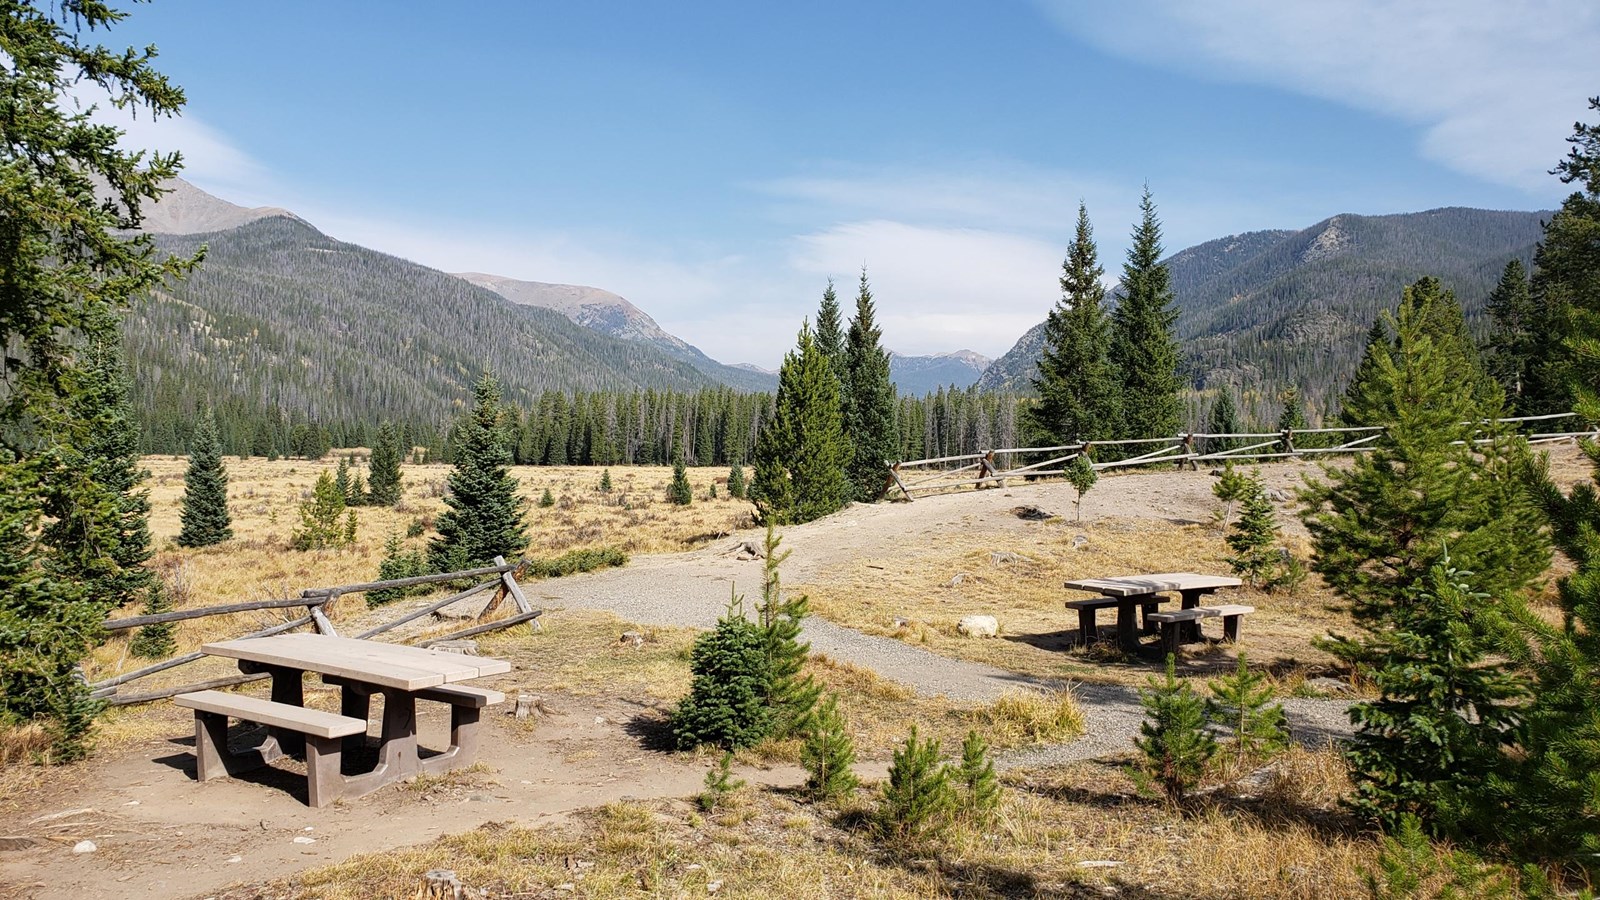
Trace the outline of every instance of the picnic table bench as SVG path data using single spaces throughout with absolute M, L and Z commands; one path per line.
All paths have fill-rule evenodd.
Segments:
M 1160 594 L 1174 592 L 1181 596 L 1179 613 L 1199 607 L 1201 598 L 1225 587 L 1239 587 L 1243 582 L 1237 578 L 1178 572 L 1144 575 L 1081 579 L 1064 582 L 1067 589 L 1097 592 L 1103 596 L 1086 602 L 1089 609 L 1072 605 L 1084 601 L 1068 601 L 1068 607 L 1079 610 L 1081 635 L 1085 644 L 1095 640 L 1093 610 L 1112 605 L 1101 601 L 1109 599 L 1118 607 L 1117 630 L 1119 645 L 1126 651 L 1132 652 L 1138 649 L 1139 631 L 1136 619 L 1142 609 L 1146 628 L 1152 623 L 1162 624 L 1162 617 L 1176 614 L 1153 612 L 1151 607 L 1167 600 Z M 1181 616 L 1174 622 L 1175 640 L 1186 643 L 1200 640 L 1198 622 L 1200 616 Z M 1234 636 L 1237 636 L 1237 618 L 1233 619 Z
M 387 785 L 426 773 L 436 773 L 471 764 L 477 751 L 481 709 L 505 699 L 499 691 L 455 683 L 510 671 L 510 662 L 356 639 L 317 634 L 282 634 L 269 637 L 213 643 L 200 648 L 208 655 L 235 658 L 244 673 L 268 672 L 272 677 L 271 700 L 207 690 L 176 697 L 177 705 L 196 710 L 197 777 L 201 781 L 241 773 L 287 755 L 306 755 L 309 805 L 322 806 L 340 798 L 362 796 Z M 427 757 L 420 756 L 415 705 L 419 699 L 451 705 L 451 737 L 448 749 Z M 384 703 L 377 764 L 370 772 L 342 775 L 342 751 L 365 743 L 371 695 L 381 692 Z M 326 682 L 341 687 L 341 714 L 305 708 L 302 676 L 308 672 L 322 675 Z M 228 751 L 226 727 L 229 717 L 268 726 L 268 739 L 254 750 L 236 754 Z

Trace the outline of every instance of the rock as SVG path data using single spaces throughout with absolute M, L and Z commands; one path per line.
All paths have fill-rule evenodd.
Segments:
M 77 854 L 82 854 L 97 852 L 97 846 L 92 840 L 82 840 L 73 845 L 72 853 Z
M 1069 546 L 1069 550 L 1074 551 L 1078 551 L 1087 545 L 1090 542 L 1086 535 L 1078 534 L 1071 539 Z
M 315 838 L 304 836 L 298 836 L 293 839 L 293 843 L 297 844 L 306 845 L 314 844 L 317 840 Z
M 719 880 L 711 881 L 707 883 L 706 887 L 708 894 L 714 894 L 721 890 L 724 885 L 723 880 Z
M 242 861 L 242 856 L 238 855 L 233 855 L 225 861 L 230 864 L 234 864 L 238 863 Z
M 958 573 L 943 585 L 944 587 L 951 588 L 958 586 L 968 577 L 966 573 Z
M 1290 499 L 1288 493 L 1278 488 L 1267 488 L 1264 493 L 1270 501 L 1282 503 L 1286 502 Z
M 1304 683 L 1310 688 L 1327 693 L 1338 694 L 1350 693 L 1351 688 L 1345 681 L 1331 677 L 1324 676 L 1310 679 Z
M 646 639 L 643 633 L 635 631 L 625 631 L 620 635 L 619 643 L 630 646 L 636 649 L 642 647 Z
M 970 637 L 995 637 L 998 633 L 998 622 L 994 616 L 982 615 L 968 615 L 958 621 L 957 631 Z
M 1030 521 L 1041 521 L 1055 518 L 1055 515 L 1035 505 L 1026 505 L 1013 508 L 1010 512 L 1019 518 Z
M 899 629 L 903 629 L 909 627 L 910 623 L 910 619 L 903 617 L 894 617 L 893 624 L 894 628 Z
M 424 874 L 416 896 L 428 900 L 435 898 L 442 900 L 461 900 L 464 896 L 465 887 L 453 870 L 436 869 L 428 871 Z
M 1018 554 L 1006 551 L 995 551 L 990 554 L 991 565 L 996 567 L 1018 562 L 1022 559 Z
M 456 639 L 435 642 L 428 645 L 428 649 L 464 655 L 478 656 L 478 642 L 470 639 Z

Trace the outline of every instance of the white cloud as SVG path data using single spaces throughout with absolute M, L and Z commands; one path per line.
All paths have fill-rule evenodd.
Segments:
M 1272 85 L 1397 118 L 1422 127 L 1421 153 L 1467 174 L 1533 191 L 1549 192 L 1549 168 L 1564 154 L 1566 137 L 1600 83 L 1600 6 L 1588 0 L 1507 3 L 1502 0 L 1353 0 L 1330 3 L 1235 0 L 1189 3 L 1178 0 L 1131 0 L 1115 4 L 1060 0 L 1037 0 L 1062 27 L 1120 55 L 1231 80 Z

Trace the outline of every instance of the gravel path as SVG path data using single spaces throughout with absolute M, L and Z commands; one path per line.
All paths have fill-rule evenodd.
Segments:
M 753 534 L 740 534 L 723 543 L 689 553 L 639 556 L 626 567 L 537 583 L 536 605 L 606 610 L 636 624 L 712 628 L 736 589 L 752 597 L 761 582 L 761 562 L 738 559 L 730 550 L 739 541 L 756 539 Z M 1066 685 L 985 665 L 941 656 L 892 638 L 873 636 L 814 617 L 807 619 L 801 640 L 810 641 L 813 652 L 870 669 L 885 678 L 908 685 L 924 696 L 943 695 L 956 701 L 989 702 L 1017 686 L 1058 689 Z M 1072 688 L 1087 717 L 1086 735 L 1070 744 L 1039 746 L 1006 755 L 999 763 L 1005 768 L 1089 759 L 1127 751 L 1143 717 L 1135 689 L 1119 685 L 1075 684 Z M 893 524 L 874 520 L 872 528 L 857 528 L 867 518 L 892 520 L 906 514 L 907 505 L 856 506 L 823 522 L 792 528 L 784 536 L 784 548 L 796 551 L 784 571 L 801 580 L 840 555 L 840 528 L 855 542 L 868 535 L 893 533 Z M 1295 738 L 1315 747 L 1350 735 L 1345 701 L 1291 699 L 1283 702 Z M 1006 508 L 1018 502 L 1007 491 L 1002 503 Z M 960 516 L 949 516 L 951 526 L 962 527 Z M 857 546 L 844 548 L 846 552 L 868 552 Z

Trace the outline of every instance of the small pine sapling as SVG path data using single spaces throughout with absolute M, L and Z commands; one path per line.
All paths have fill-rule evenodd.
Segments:
M 735 597 L 713 630 L 697 637 L 691 649 L 691 670 L 693 677 L 689 693 L 672 713 L 671 726 L 678 747 L 685 750 L 709 743 L 730 750 L 753 746 L 773 731 L 773 715 L 765 700 L 771 686 L 765 631 L 745 618 L 739 598 Z
M 556 502 L 555 498 L 550 488 L 546 487 L 543 491 L 538 502 L 539 508 L 550 508 L 554 506 Z
M 1081 508 L 1084 495 L 1097 483 L 1097 474 L 1088 458 L 1080 453 L 1069 464 L 1065 470 L 1065 476 L 1076 492 L 1075 505 L 1076 522 L 1081 523 Z
M 425 574 L 425 562 L 422 554 L 419 550 L 405 551 L 398 533 L 391 532 L 384 543 L 384 557 L 380 563 L 377 580 L 382 581 L 403 579 Z M 374 608 L 409 595 L 413 589 L 399 587 L 368 591 L 365 596 L 368 608 Z M 427 586 L 418 586 L 423 591 L 429 590 Z
M 757 610 L 765 651 L 767 677 L 766 702 L 774 717 L 774 733 L 781 738 L 806 728 L 822 689 L 804 669 L 811 645 L 799 641 L 803 620 L 810 612 L 806 595 L 785 598 L 781 591 L 779 567 L 790 553 L 777 551 L 781 542 L 773 524 L 768 522 L 763 548 L 764 574 L 761 601 Z
M 692 504 L 692 489 L 687 477 L 686 468 L 681 452 L 675 454 L 672 479 L 667 492 L 667 499 L 674 505 L 686 506 Z
M 613 485 L 610 470 L 607 468 L 603 470 L 599 485 L 599 490 L 603 493 L 610 493 L 613 489 Z
M 735 499 L 745 499 L 746 491 L 746 481 L 742 466 L 736 464 L 730 467 L 728 482 L 728 490 L 729 496 Z
M 151 659 L 162 659 L 172 655 L 176 648 L 174 636 L 176 622 L 163 622 L 142 626 L 130 643 L 128 652 L 137 657 Z M 144 615 L 156 615 L 172 611 L 173 606 L 166 590 L 165 582 L 158 577 L 152 579 L 149 586 L 143 611 Z
M 1160 680 L 1152 676 L 1139 694 L 1147 718 L 1141 725 L 1141 736 L 1134 742 L 1144 756 L 1146 772 L 1158 782 L 1170 802 L 1180 803 L 1199 782 L 1217 748 L 1215 740 L 1207 730 L 1205 701 L 1185 682 L 1179 680 L 1175 673 L 1175 656 L 1168 654 L 1165 678 Z
M 717 765 L 709 770 L 704 781 L 705 789 L 697 798 L 698 803 L 703 811 L 709 813 L 714 812 L 726 799 L 729 795 L 745 786 L 745 780 L 734 778 L 732 774 L 733 753 L 727 750 L 721 757 Z
M 713 500 L 719 499 L 716 485 L 714 482 L 709 486 L 708 499 Z
M 1234 504 L 1244 496 L 1249 487 L 1249 477 L 1235 470 L 1230 461 L 1225 466 L 1217 481 L 1212 487 L 1213 495 L 1226 504 L 1218 517 L 1223 528 L 1227 528 L 1231 523 Z
M 290 542 L 294 549 L 301 551 L 337 549 L 354 542 L 355 514 L 352 510 L 346 517 L 346 501 L 344 493 L 340 491 L 333 475 L 325 470 L 319 475 L 311 498 L 300 504 L 301 527 L 293 532 Z
M 954 805 L 954 793 L 949 782 L 949 769 L 939 763 L 940 743 L 934 739 L 920 742 L 916 725 L 912 726 L 905 743 L 894 752 L 878 815 L 878 825 L 883 836 L 911 846 L 940 833 L 948 823 L 950 813 Z
M 1279 529 L 1274 509 L 1257 472 L 1245 477 L 1245 485 L 1240 496 L 1242 503 L 1240 518 L 1225 539 L 1228 546 L 1236 553 L 1227 560 L 1234 573 L 1245 576 L 1251 586 L 1261 586 L 1269 583 L 1280 564 L 1281 556 L 1276 545 Z
M 1289 738 L 1287 721 L 1281 704 L 1272 702 L 1274 692 L 1265 675 L 1248 671 L 1245 655 L 1240 653 L 1235 673 L 1208 682 L 1212 695 L 1206 704 L 1207 718 L 1228 730 L 1238 761 L 1265 756 L 1286 749 Z
M 976 730 L 970 730 L 962 744 L 962 758 L 960 767 L 956 774 L 963 788 L 963 806 L 966 813 L 974 819 L 981 822 L 990 821 L 999 809 L 1002 789 L 995 772 L 988 745 Z
M 838 707 L 837 696 L 830 694 L 825 702 L 821 704 L 805 734 L 800 753 L 802 766 L 809 772 L 805 790 L 818 800 L 833 800 L 850 794 L 858 786 L 858 780 L 851 768 L 855 761 L 853 741 L 848 732 L 843 714 Z

